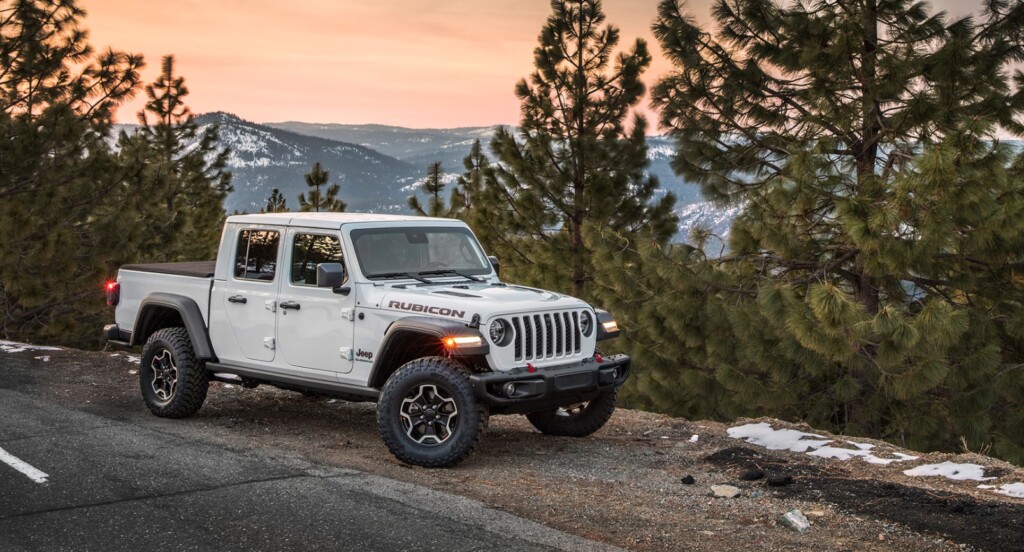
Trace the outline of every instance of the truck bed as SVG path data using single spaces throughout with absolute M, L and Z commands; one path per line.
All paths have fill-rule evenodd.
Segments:
M 208 323 L 209 303 L 215 269 L 216 261 L 134 264 L 121 266 L 117 279 L 120 284 L 120 296 L 118 305 L 115 311 L 115 322 L 122 328 L 133 328 L 142 301 L 153 293 L 171 294 L 192 299 L 199 308 L 204 318 L 204 323 Z
M 196 261 L 193 262 L 159 263 L 137 264 L 123 265 L 121 269 L 142 272 L 146 272 L 204 278 L 211 278 L 214 276 L 216 261 Z

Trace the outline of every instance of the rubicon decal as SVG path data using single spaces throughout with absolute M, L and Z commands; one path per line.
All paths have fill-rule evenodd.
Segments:
M 448 316 L 456 318 L 465 318 L 465 311 L 441 307 L 395 301 L 390 301 L 388 305 L 389 308 L 421 313 L 432 314 L 443 316 Z

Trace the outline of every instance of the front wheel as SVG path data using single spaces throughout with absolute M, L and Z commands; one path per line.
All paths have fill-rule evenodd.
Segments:
M 617 389 L 613 388 L 602 392 L 592 400 L 573 404 L 551 410 L 540 411 L 527 414 L 527 418 L 533 426 L 545 434 L 560 436 L 582 437 L 590 435 L 604 426 L 613 414 L 617 397 Z
M 146 343 L 141 358 L 139 371 L 141 392 L 146 405 L 153 414 L 160 417 L 175 418 L 184 418 L 192 415 L 200 409 L 206 397 L 209 384 L 209 375 L 204 365 L 195 355 L 190 337 L 184 328 L 166 328 L 153 333 Z
M 476 445 L 486 421 L 486 412 L 477 401 L 463 367 L 453 360 L 442 357 L 428 357 L 408 362 L 391 375 L 383 387 L 378 404 L 378 429 L 387 447 L 402 462 L 425 467 L 451 467 L 465 459 Z

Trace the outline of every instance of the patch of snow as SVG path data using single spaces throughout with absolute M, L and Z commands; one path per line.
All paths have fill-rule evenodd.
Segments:
M 49 362 L 50 360 L 50 356 L 46 355 L 42 355 L 44 356 L 37 356 L 33 358 L 39 360 L 43 362 Z
M 993 492 L 1016 498 L 1024 498 L 1024 483 L 1012 483 L 1010 484 L 1005 484 L 998 486 L 1000 487 Z M 993 488 L 993 486 L 983 485 L 979 485 L 979 489 L 983 487 Z
M 18 353 L 28 351 L 58 351 L 62 349 L 56 347 L 44 346 L 40 346 L 22 343 L 3 340 L 0 340 L 0 351 L 11 353 Z
M 699 438 L 699 435 L 695 434 L 690 437 L 689 442 L 694 443 L 698 442 Z
M 869 449 L 859 448 L 864 444 L 850 443 L 859 447 L 855 450 L 846 448 L 829 446 L 823 446 L 807 453 L 808 455 L 826 458 L 833 458 L 841 460 L 848 460 L 855 457 L 863 458 L 867 462 L 872 464 L 887 465 L 893 462 L 900 461 L 907 461 L 916 459 L 918 457 L 896 452 L 892 453 L 898 458 L 883 458 L 876 456 L 868 451 Z M 870 448 L 874 445 L 868 445 Z
M 786 450 L 806 453 L 813 456 L 843 460 L 854 458 L 860 458 L 869 463 L 874 464 L 886 465 L 890 463 L 913 460 L 918 457 L 900 453 L 891 453 L 896 458 L 883 458 L 871 452 L 875 445 L 850 441 L 842 442 L 854 446 L 853 449 L 835 445 L 841 444 L 822 435 L 807 433 L 787 428 L 775 429 L 765 422 L 734 427 L 726 430 L 730 437 L 745 440 L 750 443 L 762 446 L 770 450 Z
M 744 439 L 748 442 L 762 446 L 771 450 L 789 450 L 795 452 L 804 452 L 824 446 L 831 442 L 825 436 L 801 432 L 796 430 L 788 429 L 773 429 L 769 423 L 762 423 L 742 425 L 726 430 L 730 437 L 738 439 Z
M 130 363 L 136 364 L 140 364 L 140 358 L 139 356 L 131 355 L 126 355 L 126 360 Z
M 941 476 L 953 480 L 969 480 L 984 481 L 994 479 L 994 477 L 984 477 L 984 467 L 980 465 L 968 463 L 956 463 L 947 461 L 939 464 L 925 464 L 902 472 L 906 475 L 911 476 Z

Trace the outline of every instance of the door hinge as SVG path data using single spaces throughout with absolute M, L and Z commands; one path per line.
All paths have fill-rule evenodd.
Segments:
M 265 347 L 271 350 L 275 350 L 276 346 L 276 341 L 274 337 L 265 337 L 263 341 L 264 347 Z
M 350 321 L 354 320 L 355 316 L 355 308 L 341 308 L 341 314 L 342 318 Z
M 275 300 L 269 300 L 265 301 L 265 309 L 271 312 L 276 312 L 277 308 L 277 304 Z
M 342 359 L 347 360 L 353 360 L 353 349 L 349 347 L 340 347 L 340 355 Z

